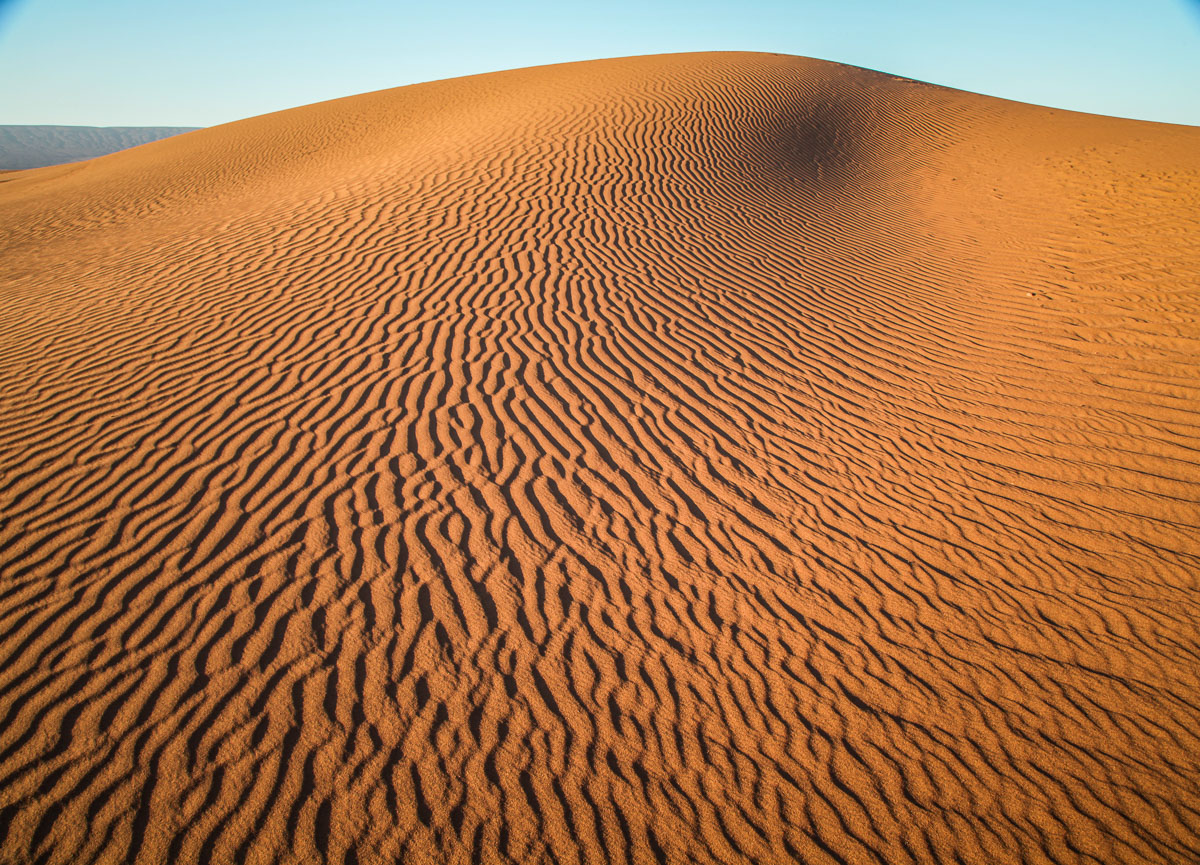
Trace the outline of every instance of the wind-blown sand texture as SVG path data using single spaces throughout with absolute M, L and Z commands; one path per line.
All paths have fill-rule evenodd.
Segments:
M 159 127 L 113 127 L 0 125 L 0 170 L 27 169 L 89 159 L 189 131 L 195 128 Z
M 723 53 L 624 59 L 515 71 L 378 92 L 233 123 L 84 163 L 10 175 L 0 186 L 3 290 L 0 317 L 0 848 L 4 862 L 1175 863 L 1200 860 L 1200 254 L 1200 130 L 1031 107 L 800 57 Z

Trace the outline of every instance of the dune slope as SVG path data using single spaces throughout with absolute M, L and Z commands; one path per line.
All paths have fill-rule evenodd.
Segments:
M 6 175 L 0 190 L 0 860 L 7 862 L 440 862 L 1175 863 L 1200 859 L 1200 249 L 1200 129 L 1117 120 L 1017 104 L 810 59 L 734 53 L 635 58 L 514 71 L 369 94 L 230 124 L 83 163 Z

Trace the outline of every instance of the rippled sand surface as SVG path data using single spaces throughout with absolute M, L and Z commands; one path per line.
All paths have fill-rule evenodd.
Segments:
M 97 160 L 0 176 L 0 861 L 14 863 L 320 862 L 721 863 L 1184 863 L 1200 854 L 1200 129 L 1045 110 L 806 58 L 732 53 L 656 56 L 520 70 L 351 97 L 183 135 Z

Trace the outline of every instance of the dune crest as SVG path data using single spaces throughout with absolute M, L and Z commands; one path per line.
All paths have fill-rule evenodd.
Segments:
M 826 62 L 774 55 L 719 53 L 632 58 L 520 70 L 367 94 L 216 127 L 93 160 L 0 177 L 0 859 L 6 862 L 1105 862 L 1181 862 L 1200 858 L 1200 291 L 1200 129 L 1094 117 L 998 100 Z

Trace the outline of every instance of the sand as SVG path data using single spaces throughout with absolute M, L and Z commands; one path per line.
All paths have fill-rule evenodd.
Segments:
M 596 61 L 457 79 L 342 99 L 187 134 L 83 163 L 4 175 L 0 188 L 0 860 L 6 862 L 1177 863 L 1200 860 L 1200 129 L 1091 116 L 1003 101 L 826 62 L 777 55 L 716 53 Z

